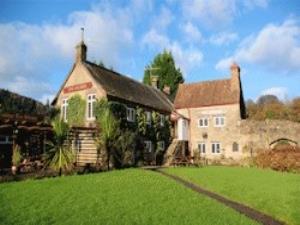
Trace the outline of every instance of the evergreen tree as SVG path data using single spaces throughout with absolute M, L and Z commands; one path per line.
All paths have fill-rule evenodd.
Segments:
M 151 85 L 151 80 L 150 75 L 155 75 L 159 77 L 159 83 L 158 85 L 160 90 L 164 90 L 163 89 L 165 85 L 170 87 L 170 95 L 172 99 L 174 99 L 178 88 L 179 83 L 183 83 L 184 79 L 181 70 L 180 72 L 180 68 L 176 68 L 175 62 L 171 52 L 165 50 L 157 55 L 156 55 L 153 61 L 150 65 L 145 68 L 143 82 L 145 84 Z

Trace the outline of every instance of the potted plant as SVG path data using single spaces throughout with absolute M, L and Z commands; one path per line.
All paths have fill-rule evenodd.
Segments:
M 19 145 L 15 145 L 13 149 L 12 162 L 12 173 L 14 176 L 17 172 L 17 170 L 20 164 L 22 159 L 21 150 Z

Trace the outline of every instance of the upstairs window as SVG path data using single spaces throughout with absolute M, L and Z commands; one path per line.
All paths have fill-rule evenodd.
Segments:
M 204 118 L 200 118 L 198 122 L 198 126 L 201 127 L 208 127 L 209 124 L 208 119 L 207 117 L 202 117 Z
M 153 152 L 152 151 L 152 142 L 150 141 L 146 141 L 144 142 L 145 146 L 145 151 L 149 153 Z
M 146 113 L 146 123 L 149 125 L 151 125 L 151 113 L 152 112 L 148 111 Z
M 212 145 L 212 152 L 213 154 L 217 154 L 220 153 L 221 147 L 220 143 L 218 142 L 213 142 Z
M 126 112 L 127 110 L 127 121 L 131 122 L 135 122 L 135 109 L 133 108 L 127 108 Z
M 165 116 L 161 114 L 160 117 L 160 126 L 162 126 L 163 128 L 165 121 Z
M 198 145 L 198 149 L 200 153 L 206 153 L 206 146 L 204 142 L 199 142 Z
M 62 100 L 61 112 L 61 116 L 64 122 L 67 122 L 67 113 L 68 103 L 68 99 L 66 98 Z
M 87 119 L 90 120 L 94 120 L 95 118 L 95 113 L 96 99 L 96 95 L 94 94 L 90 94 L 89 96 L 88 94 L 87 107 Z
M 164 151 L 165 149 L 165 142 L 163 141 L 159 141 L 158 144 L 158 148 L 160 151 Z
M 225 124 L 225 116 L 221 116 L 223 115 L 219 116 L 215 116 L 214 118 L 215 124 L 214 122 L 215 127 L 223 127 Z

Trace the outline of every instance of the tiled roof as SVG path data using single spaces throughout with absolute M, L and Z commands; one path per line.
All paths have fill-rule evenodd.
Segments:
M 175 100 L 174 105 L 174 109 L 187 108 L 193 108 L 207 106 L 232 104 L 240 102 L 240 93 L 237 91 L 232 91 L 231 87 L 232 87 L 230 78 L 223 80 L 218 80 L 201 82 L 197 83 L 185 84 L 180 84 L 178 90 Z
M 172 103 L 164 93 L 159 90 L 147 85 L 141 83 L 135 80 L 103 67 L 89 62 L 84 62 L 84 64 L 91 74 L 96 81 L 104 88 L 107 93 L 107 95 L 111 96 L 148 107 L 167 112 L 171 112 L 173 109 Z

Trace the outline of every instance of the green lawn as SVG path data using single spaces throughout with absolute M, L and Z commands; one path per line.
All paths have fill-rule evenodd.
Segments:
M 154 172 L 137 169 L 130 169 L 120 171 L 80 176 L 74 176 L 0 184 L 0 224 L 61 224 L 65 225 L 72 224 L 135 224 L 139 225 L 146 224 L 186 224 L 190 225 L 195 224 L 231 224 L 255 224 L 253 221 L 238 213 L 208 198 L 202 196 L 176 183 L 172 180 Z
M 300 224 L 300 174 L 282 173 L 269 170 L 264 170 L 253 168 L 221 167 L 212 167 L 198 168 L 171 168 L 165 169 L 165 171 L 179 176 L 191 181 L 194 183 L 207 189 L 228 197 L 232 199 L 250 206 L 264 212 L 288 223 L 289 224 Z

